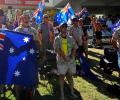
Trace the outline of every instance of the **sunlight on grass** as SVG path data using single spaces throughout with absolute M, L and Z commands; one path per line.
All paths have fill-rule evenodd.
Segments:
M 92 65 L 91 70 L 95 75 L 97 75 L 98 78 L 102 80 L 102 82 L 101 83 L 94 80 L 94 81 L 90 79 L 85 78 L 81 76 L 82 77 L 76 76 L 78 77 L 74 77 L 74 84 L 75 90 L 79 93 L 82 98 L 82 100 L 120 100 L 116 98 L 111 98 L 111 93 L 110 95 L 106 89 L 106 84 L 111 84 L 116 83 L 116 81 L 114 77 L 112 81 L 111 82 L 109 75 L 105 75 L 99 67 L 97 67 L 98 64 L 100 60 L 100 58 L 103 54 L 104 53 L 103 50 L 91 48 L 89 48 L 89 51 L 90 53 L 88 57 L 89 57 L 89 60 Z M 53 87 L 54 87 L 58 88 L 57 89 L 56 93 L 57 92 L 59 91 L 59 87 L 57 85 L 53 85 L 53 86 L 49 83 L 48 82 L 47 80 L 41 80 L 37 90 L 38 90 L 39 94 L 42 96 L 47 96 L 45 95 L 53 96 Z M 10 91 L 9 90 L 6 94 L 6 97 L 11 100 L 15 100 L 15 98 L 13 94 L 12 96 Z M 113 76 L 118 77 L 118 73 L 114 71 Z M 55 97 L 57 98 L 53 99 L 48 99 L 51 100 L 59 100 L 59 99 L 56 95 Z M 47 98 L 43 100 L 48 100 Z M 54 79 L 53 76 L 52 79 Z M 56 84 L 55 82 L 54 84 Z
M 97 67 L 96 68 L 96 64 L 97 66 L 100 60 L 100 57 L 103 55 L 104 51 L 99 49 L 89 48 L 89 50 L 91 54 L 88 56 L 90 61 L 91 62 L 93 66 L 91 67 L 94 68 L 96 70 L 98 70 L 98 72 L 95 71 L 91 69 L 94 74 L 99 76 L 101 80 L 103 80 L 103 83 L 95 82 L 97 81 L 92 81 L 89 79 L 87 80 L 82 77 L 78 77 L 80 76 L 74 78 L 74 85 L 75 89 L 79 92 L 83 100 L 119 100 L 115 98 L 111 98 L 107 95 L 105 94 L 108 94 L 105 88 L 105 83 L 110 84 L 112 83 L 107 79 L 105 79 L 105 81 L 103 77 L 105 77 L 101 75 L 103 74 L 97 73 L 102 71 Z M 39 91 L 41 95 L 45 95 L 47 94 L 51 95 L 51 91 L 53 90 L 49 91 L 50 88 L 51 90 L 51 86 L 47 85 L 49 86 L 45 87 L 41 85 L 39 85 Z

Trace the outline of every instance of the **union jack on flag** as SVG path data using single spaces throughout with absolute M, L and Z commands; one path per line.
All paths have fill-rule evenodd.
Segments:
M 5 30 L 0 30 L 0 85 L 2 84 L 13 85 L 11 84 L 16 84 L 21 86 L 30 87 L 37 84 L 37 67 L 36 52 L 35 41 L 34 43 L 33 36 L 31 35 L 17 32 Z
M 5 37 L 5 34 L 1 33 L 0 34 L 0 41 L 4 41 Z M 0 44 L 0 50 L 3 50 L 4 49 L 4 45 L 1 43 Z
M 72 8 L 69 3 L 62 9 L 62 10 L 55 15 L 54 20 L 59 24 L 63 23 L 67 23 L 73 16 L 74 18 L 74 12 Z
M 36 19 L 36 22 L 38 25 L 41 21 L 42 22 L 43 13 L 41 12 L 44 10 L 45 6 L 45 0 L 42 0 L 38 5 L 38 6 L 33 15 L 33 17 L 37 18 Z

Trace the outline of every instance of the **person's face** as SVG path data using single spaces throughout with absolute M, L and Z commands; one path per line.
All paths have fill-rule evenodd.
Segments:
M 64 25 L 60 27 L 60 32 L 61 30 L 62 35 L 66 36 L 67 34 L 67 26 Z
M 34 23 L 35 22 L 35 18 L 32 18 L 32 22 Z
M 22 17 L 21 20 L 22 25 L 26 27 L 27 26 L 29 26 L 29 16 L 26 16 L 26 15 Z
M 2 23 L 3 17 L 4 16 L 0 16 L 0 23 Z
M 73 25 L 78 26 L 78 20 L 74 20 Z
M 49 17 L 44 17 L 44 21 L 45 23 L 49 22 Z
M 83 26 L 83 21 L 81 20 L 79 20 L 79 25 L 82 26 Z

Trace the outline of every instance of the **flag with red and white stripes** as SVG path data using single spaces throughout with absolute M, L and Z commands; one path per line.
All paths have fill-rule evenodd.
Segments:
M 0 34 L 0 43 L 2 40 L 3 42 L 5 38 L 5 34 L 1 33 Z M 0 44 L 0 50 L 3 50 L 4 48 L 4 46 L 1 42 Z

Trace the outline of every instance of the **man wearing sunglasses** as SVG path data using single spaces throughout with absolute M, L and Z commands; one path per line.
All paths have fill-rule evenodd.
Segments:
M 61 96 L 61 100 L 65 100 L 64 91 L 64 81 L 65 75 L 67 79 L 70 86 L 71 92 L 71 96 L 72 98 L 76 98 L 78 97 L 74 94 L 73 87 L 73 80 L 72 76 L 76 73 L 75 55 L 76 51 L 75 43 L 74 39 L 70 36 L 68 35 L 67 30 L 67 25 L 68 24 L 65 23 L 61 24 L 59 28 L 60 28 L 60 34 L 56 37 L 55 42 L 55 48 L 57 55 L 57 66 L 59 74 L 59 80 L 60 88 Z

